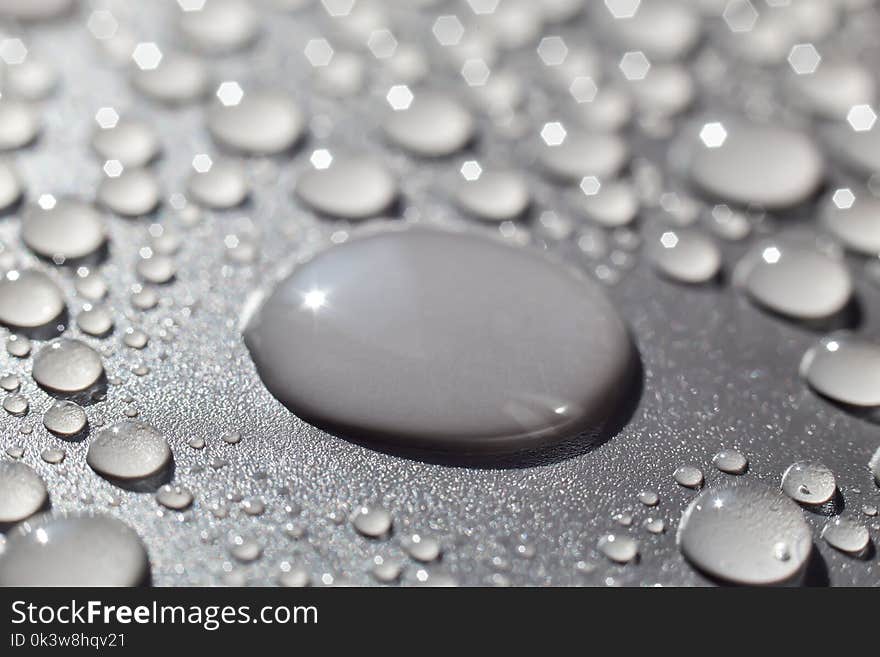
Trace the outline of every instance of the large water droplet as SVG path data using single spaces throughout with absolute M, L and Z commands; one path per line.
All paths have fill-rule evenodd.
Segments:
M 147 165 L 158 155 L 160 147 L 156 134 L 151 127 L 140 121 L 128 121 L 124 120 L 110 128 L 97 130 L 92 141 L 93 147 L 102 160 L 116 160 L 126 167 L 141 167 Z
M 859 555 L 865 552 L 870 542 L 870 536 L 867 528 L 851 520 L 843 518 L 837 518 L 828 522 L 822 531 L 822 538 L 830 545 L 836 549 L 852 555 Z
M 161 194 L 159 184 L 155 174 L 148 170 L 134 168 L 125 170 L 118 176 L 104 178 L 98 188 L 96 196 L 99 203 L 111 211 L 120 215 L 135 217 L 149 214 L 156 209 L 160 201 Z
M 151 426 L 144 423 L 131 420 L 125 420 L 99 431 L 89 446 L 86 462 L 98 473 L 112 480 L 133 480 L 150 478 L 163 472 L 171 463 L 172 455 L 168 442 L 160 432 Z
M 867 190 L 858 188 L 852 190 L 844 188 L 835 191 L 827 198 L 821 209 L 820 218 L 824 227 L 847 248 L 855 252 L 877 256 L 880 252 L 880 200 Z
M 774 584 L 789 580 L 801 571 L 810 556 L 812 546 L 811 533 L 800 508 L 780 493 L 757 483 L 739 480 L 737 484 L 704 491 L 692 501 L 682 516 L 678 534 L 678 543 L 685 557 L 696 567 L 710 575 L 734 583 L 752 585 Z
M 807 462 L 797 462 L 788 467 L 782 477 L 782 489 L 784 493 L 799 503 L 812 506 L 825 504 L 831 500 L 837 490 L 836 481 L 833 473 L 823 464 Z
M 737 283 L 745 288 L 752 299 L 773 312 L 792 318 L 806 320 L 820 320 L 829 318 L 841 312 L 849 302 L 853 291 L 851 276 L 841 260 L 816 249 L 814 245 L 802 240 L 780 238 L 758 243 L 748 252 L 737 266 L 734 275 Z
M 491 221 L 502 221 L 515 219 L 521 216 L 529 206 L 530 200 L 529 190 L 525 182 L 518 174 L 508 171 L 490 171 L 482 171 L 477 179 L 459 182 L 456 192 L 456 200 L 462 209 L 480 219 Z
M 228 106 L 218 103 L 208 111 L 206 123 L 207 127 L 214 139 L 227 148 L 248 154 L 274 154 L 290 149 L 302 136 L 305 118 L 298 106 L 287 96 L 279 93 L 262 92 L 258 93 L 247 93 L 238 104 Z
M 43 423 L 47 430 L 59 436 L 73 436 L 83 431 L 87 424 L 87 417 L 85 411 L 75 402 L 64 400 L 58 400 L 44 413 Z
M 698 134 L 691 135 L 692 143 L 688 144 L 688 172 L 693 182 L 709 194 L 743 205 L 753 204 L 767 208 L 778 208 L 792 206 L 805 200 L 817 189 L 823 178 L 823 161 L 817 149 L 807 137 L 783 127 L 752 123 L 744 120 L 734 119 L 720 123 L 710 122 L 701 128 L 702 140 Z
M 450 155 L 464 148 L 473 137 L 474 121 L 471 113 L 450 96 L 432 92 L 418 92 L 408 109 L 397 111 L 392 111 L 386 119 L 384 126 L 387 135 L 394 143 L 416 155 L 427 157 L 438 157 Z
M 43 208 L 36 204 L 29 206 L 22 220 L 21 235 L 23 241 L 35 253 L 45 258 L 63 262 L 69 260 L 76 260 L 93 254 L 104 245 L 107 237 L 104 223 L 101 216 L 92 205 L 73 199 L 60 199 L 52 208 Z
M 0 323 L 8 326 L 20 328 L 35 328 L 45 326 L 60 317 L 64 311 L 65 305 L 61 290 L 49 277 L 40 272 L 32 270 L 12 273 L 0 279 Z
M 83 391 L 97 384 L 104 375 L 103 363 L 99 354 L 85 343 L 75 339 L 59 338 L 43 346 L 34 358 L 32 373 L 33 378 L 40 386 L 56 392 L 67 393 Z
M 48 495 L 44 482 L 32 468 L 22 463 L 6 461 L 0 461 L 0 525 L 19 522 L 39 511 L 47 502 Z
M 107 516 L 67 516 L 58 518 L 43 517 L 22 524 L 8 535 L 5 551 L 0 556 L 0 586 L 79 586 L 83 587 L 106 586 L 135 586 L 144 583 L 149 578 L 149 565 L 146 552 L 140 538 L 128 525 Z
M 704 283 L 713 279 L 718 275 L 721 267 L 721 252 L 714 240 L 694 231 L 678 230 L 664 232 L 652 246 L 650 254 L 655 266 L 663 275 L 677 282 L 693 284 Z
M 805 353 L 800 366 L 801 374 L 815 391 L 840 403 L 862 407 L 873 407 L 880 406 L 880 345 L 846 332 L 838 332 L 823 338 Z
M 297 181 L 296 193 L 304 202 L 320 213 L 334 217 L 350 219 L 363 219 L 377 215 L 389 209 L 397 197 L 398 192 L 396 180 L 381 162 L 365 156 L 337 155 L 326 169 L 313 168 L 303 172 Z
M 504 451 L 543 444 L 584 431 L 597 434 L 629 397 L 634 351 L 623 322 L 598 288 L 538 254 L 477 236 L 419 229 L 382 232 L 351 241 L 321 253 L 282 282 L 249 321 L 244 336 L 262 378 L 271 392 L 293 411 L 317 425 L 349 436 L 408 446 L 480 451 Z M 559 319 L 553 323 L 533 321 L 542 315 Z
M 539 156 L 542 166 L 551 177 L 566 183 L 580 183 L 584 177 L 595 177 L 602 181 L 612 179 L 626 164 L 629 154 L 626 144 L 621 138 L 613 134 L 593 133 L 578 131 L 569 131 L 561 143 L 554 145 L 542 144 Z
M 197 58 L 182 53 L 165 53 L 155 69 L 132 68 L 132 84 L 143 94 L 155 100 L 171 105 L 178 105 L 197 101 L 207 94 L 209 87 L 209 76 L 203 62 Z

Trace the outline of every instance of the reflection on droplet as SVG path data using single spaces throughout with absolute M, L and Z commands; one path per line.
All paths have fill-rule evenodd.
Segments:
M 149 575 L 149 565 L 146 552 L 140 538 L 128 525 L 107 516 L 67 516 L 52 518 L 43 516 L 37 520 L 25 522 L 9 533 L 5 549 L 0 556 L 0 586 L 79 586 L 84 587 L 107 586 L 135 586 L 144 583 Z
M 832 472 L 824 464 L 808 462 L 797 462 L 788 467 L 782 477 L 782 489 L 784 493 L 799 503 L 812 506 L 825 504 L 831 500 L 837 489 L 836 480 Z
M 685 557 L 695 566 L 709 575 L 734 583 L 751 585 L 774 584 L 789 580 L 802 570 L 810 555 L 812 547 L 811 532 L 800 509 L 782 494 L 755 482 L 742 479 L 733 485 L 704 491 L 692 501 L 682 516 L 678 534 L 678 543 Z
M 623 322 L 598 288 L 542 256 L 482 237 L 420 229 L 380 232 L 330 248 L 302 266 L 280 284 L 247 324 L 244 337 L 264 383 L 285 405 L 309 421 L 337 432 L 410 446 L 484 451 L 504 451 L 543 444 L 584 431 L 597 433 L 628 397 L 634 351 Z M 531 318 L 550 312 L 561 321 L 535 323 Z M 544 374 L 551 370 L 556 373 L 551 381 Z M 453 252 L 457 266 L 448 267 Z M 437 375 L 448 371 L 452 379 Z

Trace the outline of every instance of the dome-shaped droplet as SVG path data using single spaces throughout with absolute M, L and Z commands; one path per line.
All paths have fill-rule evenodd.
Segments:
M 207 95 L 210 85 L 210 79 L 205 65 L 201 59 L 184 54 L 171 52 L 165 53 L 155 69 L 143 69 L 136 67 L 132 70 L 132 84 L 141 93 L 157 101 L 170 105 L 179 105 L 197 101 Z
M 357 531 L 364 536 L 372 538 L 378 538 L 386 535 L 391 531 L 392 523 L 392 518 L 390 513 L 386 509 L 379 507 L 361 507 L 355 511 L 352 520 L 352 524 Z
M 47 503 L 48 493 L 43 481 L 33 469 L 23 463 L 8 461 L 0 461 L 0 525 L 20 522 L 37 512 Z
M 539 156 L 542 165 L 548 175 L 562 182 L 571 183 L 580 183 L 583 178 L 592 176 L 604 181 L 613 178 L 625 165 L 629 156 L 626 144 L 621 138 L 613 134 L 591 133 L 570 130 L 565 136 L 562 142 L 557 145 L 542 144 Z
M 609 534 L 602 537 L 598 542 L 598 547 L 599 551 L 612 561 L 623 564 L 633 561 L 638 557 L 638 544 L 636 540 L 628 536 L 620 534 Z
M 865 552 L 870 543 L 870 536 L 868 530 L 864 526 L 846 518 L 836 518 L 828 522 L 822 531 L 822 537 L 829 545 L 838 550 L 853 555 L 859 555 Z
M 692 501 L 682 516 L 678 534 L 678 543 L 683 554 L 694 566 L 711 576 L 737 584 L 759 585 L 780 583 L 791 579 L 801 572 L 811 554 L 812 540 L 811 532 L 799 507 L 781 493 L 755 482 L 739 479 L 736 484 L 705 490 Z
M 672 117 L 688 109 L 694 101 L 695 91 L 695 85 L 691 74 L 683 67 L 675 65 L 653 66 L 643 80 L 633 80 L 630 85 L 630 89 L 641 113 L 647 116 L 660 117 Z
M 746 291 L 752 300 L 778 314 L 797 319 L 808 320 L 819 320 L 831 317 L 842 311 L 850 300 L 853 290 L 851 277 L 844 263 L 839 259 L 821 252 L 813 244 L 800 240 L 779 238 L 758 243 L 751 249 L 736 267 L 734 278 Z
M 403 543 L 403 547 L 407 554 L 413 559 L 422 563 L 428 563 L 436 561 L 441 557 L 442 551 L 439 541 L 435 537 L 418 534 L 412 534 L 404 539 Z
M 31 143 L 37 136 L 40 130 L 40 122 L 36 109 L 22 102 L 3 98 L 0 102 L 0 151 L 5 151 L 19 149 Z
M 194 201 L 206 207 L 217 209 L 226 209 L 238 206 L 245 201 L 250 192 L 250 187 L 243 169 L 238 163 L 227 160 L 213 161 L 208 171 L 194 171 L 189 178 L 188 191 Z
M 88 447 L 87 462 L 91 468 L 103 476 L 115 480 L 133 480 L 149 478 L 164 471 L 171 464 L 172 454 L 166 438 L 156 429 L 144 423 L 131 420 L 124 420 L 98 432 Z
M 594 194 L 589 195 L 577 193 L 576 206 L 591 221 L 604 227 L 612 228 L 628 225 L 635 219 L 639 209 L 639 202 L 634 189 L 629 183 L 614 181 L 607 183 L 602 183 L 598 191 Z
M 689 488 L 699 488 L 703 485 L 704 479 L 703 473 L 698 467 L 691 465 L 682 465 L 675 470 L 673 476 L 676 482 L 680 485 Z
M 693 182 L 705 192 L 719 198 L 744 205 L 753 204 L 769 209 L 789 207 L 804 201 L 818 188 L 823 178 L 823 160 L 812 141 L 802 134 L 780 126 L 754 123 L 739 119 L 732 119 L 719 122 L 708 122 L 690 136 L 686 154 L 688 174 Z
M 816 70 L 809 74 L 792 75 L 790 82 L 791 93 L 799 106 L 821 118 L 840 121 L 845 119 L 850 108 L 856 105 L 873 103 L 876 96 L 876 84 L 870 71 L 857 63 L 840 61 L 836 62 L 823 60 Z
M 156 494 L 156 500 L 160 505 L 173 510 L 183 510 L 191 506 L 194 500 L 192 493 L 187 489 L 180 486 L 165 485 L 160 487 Z
M 49 62 L 29 55 L 25 61 L 7 68 L 4 93 L 8 96 L 27 101 L 39 101 L 48 98 L 57 87 L 59 76 L 55 67 Z
M 667 277 L 678 282 L 695 284 L 710 281 L 716 277 L 721 267 L 721 252 L 714 240 L 695 231 L 677 230 L 664 232 L 650 250 L 650 256 L 657 270 Z
M 139 121 L 124 120 L 110 128 L 97 130 L 92 140 L 92 146 L 102 160 L 117 160 L 125 167 L 142 167 L 149 163 L 158 155 L 160 148 L 159 140 L 154 130 L 146 124 Z
M 454 99 L 448 95 L 432 92 L 416 92 L 415 97 L 407 109 L 390 112 L 385 121 L 384 128 L 391 141 L 415 155 L 427 157 L 440 157 L 450 155 L 461 150 L 471 141 L 474 131 L 474 122 L 472 114 Z
M 874 477 L 876 485 L 880 487 L 880 448 L 878 448 L 871 459 L 869 463 L 869 468 Z
M 18 202 L 23 193 L 23 186 L 18 173 L 14 166 L 10 162 L 0 161 L 0 212 L 5 211 Z
M 877 256 L 880 252 L 880 199 L 864 189 L 858 188 L 853 190 L 842 188 L 831 193 L 822 206 L 820 216 L 824 228 L 847 248 L 858 253 Z
M 94 386 L 105 375 L 101 356 L 87 344 L 75 339 L 59 338 L 43 346 L 34 358 L 32 376 L 39 385 L 50 390 L 63 393 L 79 392 Z
M 84 587 L 107 586 L 136 586 L 144 583 L 149 578 L 149 563 L 145 549 L 138 535 L 127 525 L 120 521 L 107 516 L 65 516 L 57 518 L 44 517 L 24 523 L 9 533 L 5 550 L 0 557 L 0 586 L 69 586 Z
M 292 99 L 284 94 L 272 92 L 246 93 L 238 104 L 230 105 L 216 104 L 208 111 L 206 125 L 213 138 L 221 145 L 238 152 L 256 155 L 274 154 L 290 149 L 302 136 L 305 124 L 305 118 L 302 112 Z
M 529 190 L 524 179 L 516 173 L 508 171 L 491 171 L 484 171 L 474 180 L 459 180 L 455 195 L 456 201 L 462 209 L 478 218 L 489 221 L 499 221 L 512 220 L 521 216 L 529 206 L 530 200 Z
M 47 430 L 54 434 L 61 436 L 73 436 L 83 431 L 87 424 L 87 417 L 83 408 L 74 402 L 65 400 L 58 400 L 44 413 L 43 423 Z
M 880 345 L 847 332 L 838 332 L 823 338 L 806 352 L 801 362 L 800 372 L 812 388 L 821 394 L 840 403 L 861 407 L 873 407 L 880 406 Z
M 388 170 L 381 162 L 365 156 L 335 155 L 329 166 L 323 169 L 311 168 L 303 172 L 297 180 L 296 193 L 307 204 L 319 213 L 334 217 L 349 219 L 363 219 L 378 215 L 389 209 L 396 199 L 398 192 L 397 182 Z
M 35 328 L 45 326 L 60 317 L 66 307 L 61 290 L 47 275 L 35 270 L 25 270 L 20 272 L 10 272 L 4 277 L 0 278 L 0 323 L 14 328 Z
M 724 449 L 715 454 L 713 458 L 713 464 L 722 472 L 729 474 L 739 475 L 744 473 L 748 467 L 748 461 L 745 456 L 738 451 L 733 449 Z
M 99 306 L 89 307 L 80 312 L 76 319 L 77 325 L 81 331 L 89 335 L 100 337 L 105 335 L 111 331 L 114 325 L 114 321 L 110 311 L 103 307 Z
M 599 13 L 607 17 L 603 24 L 604 28 L 610 31 L 615 39 L 626 49 L 643 51 L 652 61 L 676 59 L 685 55 L 695 46 L 699 39 L 701 31 L 701 19 L 695 5 L 667 0 L 651 0 L 651 2 L 631 3 L 638 8 L 633 15 L 621 18 L 614 18 L 602 5 L 597 5 Z
M 104 178 L 98 188 L 96 196 L 99 203 L 111 211 L 124 216 L 141 216 L 153 212 L 159 204 L 161 195 L 159 184 L 155 174 L 148 170 L 134 168 L 124 170 L 119 176 Z
M 252 5 L 242 0 L 208 0 L 199 11 L 184 12 L 180 14 L 179 23 L 180 30 L 186 42 L 190 47 L 207 53 L 218 54 L 230 53 L 250 45 L 259 33 L 259 15 Z
M 75 5 L 78 0 L 0 0 L 0 17 L 27 22 L 35 22 L 53 19 L 68 13 Z
M 29 206 L 22 220 L 21 235 L 23 241 L 30 249 L 40 256 L 62 262 L 80 259 L 95 253 L 103 246 L 107 238 L 106 229 L 102 217 L 92 205 L 73 199 L 60 199 L 52 208 L 43 208 L 35 204 Z
M 330 248 L 299 267 L 280 284 L 247 323 L 245 340 L 265 384 L 291 410 L 319 426 L 351 436 L 407 446 L 486 451 L 503 451 L 543 444 L 584 432 L 596 434 L 629 396 L 634 350 L 623 322 L 598 287 L 539 254 L 473 235 L 413 229 L 377 233 Z M 532 318 L 553 314 L 559 322 L 535 322 Z M 549 381 L 544 373 L 552 370 L 556 375 Z
M 836 480 L 832 472 L 824 464 L 808 462 L 797 462 L 788 467 L 782 477 L 782 490 L 790 497 L 801 504 L 810 505 L 821 505 L 830 501 L 837 490 Z

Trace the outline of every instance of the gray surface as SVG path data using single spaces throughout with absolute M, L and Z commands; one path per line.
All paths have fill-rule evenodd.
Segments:
M 159 310 L 135 313 L 128 300 L 138 248 L 147 243 L 147 221 L 110 218 L 111 258 L 105 268 L 118 331 L 108 341 L 82 336 L 91 345 L 106 345 L 105 366 L 121 385 L 109 387 L 107 400 L 87 407 L 92 427 L 119 419 L 130 406 L 167 435 L 176 460 L 174 481 L 191 489 L 197 498 L 192 510 L 182 514 L 161 509 L 151 494 L 124 491 L 98 477 L 86 464 L 86 442 L 68 443 L 46 433 L 39 419 L 52 400 L 27 376 L 32 362 L 2 355 L 4 369 L 21 374 L 32 410 L 25 419 L 2 416 L 0 445 L 25 444 L 25 460 L 45 478 L 55 512 L 85 508 L 105 512 L 128 522 L 146 542 L 155 584 L 274 583 L 283 559 L 305 566 L 317 582 L 324 572 L 362 585 L 375 582 L 368 572 L 374 555 L 401 557 L 400 539 L 411 530 L 435 534 L 445 547 L 441 565 L 426 567 L 451 573 L 462 584 L 490 584 L 498 572 L 515 584 L 693 585 L 708 581 L 686 564 L 673 540 L 679 515 L 696 493 L 674 484 L 671 473 L 684 462 L 703 466 L 708 487 L 730 477 L 711 468 L 711 456 L 722 447 L 738 446 L 750 459 L 749 476 L 776 487 L 785 468 L 796 460 L 819 460 L 834 470 L 849 516 L 858 518 L 862 504 L 880 504 L 867 464 L 878 445 L 878 426 L 838 409 L 809 391 L 796 373 L 802 354 L 818 334 L 762 313 L 729 286 L 686 288 L 660 279 L 643 258 L 608 292 L 633 330 L 644 366 L 644 386 L 635 412 L 622 431 L 595 450 L 525 467 L 477 468 L 433 464 L 378 452 L 322 433 L 291 415 L 262 385 L 239 334 L 238 319 L 253 292 L 288 269 L 298 254 L 322 245 L 339 225 L 323 224 L 294 202 L 291 192 L 297 173 L 308 166 L 309 145 L 292 158 L 248 161 L 247 169 L 257 188 L 252 206 L 239 211 L 204 215 L 202 223 L 186 230 L 177 282 L 165 289 Z M 25 31 L 32 53 L 49 59 L 61 70 L 61 86 L 44 107 L 45 130 L 37 146 L 16 155 L 31 199 L 45 192 L 91 197 L 101 176 L 100 164 L 88 148 L 96 108 L 114 104 L 123 115 L 153 123 L 165 148 L 157 169 L 168 194 L 182 191 L 194 153 L 214 152 L 197 107 L 168 111 L 138 98 L 84 28 L 85 10 L 73 23 Z M 311 142 L 379 151 L 401 179 L 408 207 L 417 207 L 423 216 L 452 213 L 436 181 L 454 177 L 459 160 L 414 166 L 412 160 L 385 148 L 379 124 L 387 80 L 377 80 L 364 97 L 345 107 L 310 94 L 300 47 L 328 21 L 274 14 L 256 48 L 247 55 L 210 59 L 215 78 L 277 84 L 293 93 L 321 126 L 336 125 L 331 138 Z M 164 46 L 178 42 L 169 18 L 172 3 L 111 3 L 120 22 L 139 40 L 155 39 Z M 825 518 L 805 512 L 833 585 L 880 583 L 877 556 L 862 562 L 836 552 L 818 539 Z M 371 542 L 329 517 L 364 503 L 379 503 L 393 513 L 395 525 L 391 540 Z M 642 553 L 638 565 L 614 566 L 594 550 L 601 535 L 621 529 L 612 516 L 631 510 Z M 861 262 L 852 259 L 865 335 L 880 337 L 880 291 L 863 279 Z M 491 163 L 516 161 L 531 172 L 529 139 L 486 140 L 479 144 L 479 157 Z M 259 262 L 250 268 L 224 261 L 224 235 L 259 233 Z M 225 520 L 208 513 L 209 502 L 233 494 L 261 497 L 268 506 L 264 516 L 248 517 L 235 502 Z M 263 557 L 247 566 L 235 563 L 227 546 L 235 533 L 255 537 L 265 545 Z M 122 347 L 119 332 L 131 323 L 146 329 L 153 339 L 143 353 Z M 538 89 L 528 120 L 535 125 L 554 114 L 554 99 Z M 560 203 L 559 194 L 536 177 L 531 179 L 538 206 Z M 68 458 L 58 467 L 40 461 L 39 452 L 47 446 L 64 446 Z M 668 520 L 667 533 L 655 536 L 639 528 L 642 518 L 659 515 Z M 662 499 L 656 510 L 642 507 L 635 496 L 644 488 L 656 489 Z M 727 274 L 748 244 L 723 244 Z M 307 538 L 291 541 L 280 528 L 289 521 L 307 526 Z M 18 220 L 10 217 L 0 224 L 6 242 L 17 246 Z M 76 315 L 80 306 L 69 274 L 59 277 Z M 635 137 L 638 152 L 663 160 L 662 150 Z M 521 537 L 536 550 L 531 560 L 516 556 Z M 414 583 L 420 566 L 407 559 L 403 582 Z M 219 437 L 231 429 L 242 432 L 242 441 L 230 446 Z M 159 215 L 166 226 L 182 226 L 168 206 Z M 149 376 L 135 377 L 130 368 L 141 361 L 152 368 Z M 531 48 L 510 60 L 535 67 Z M 582 574 L 575 565 L 582 559 L 597 564 L 593 574 Z M 575 263 L 592 270 L 595 264 L 564 248 Z M 295 503 L 304 509 L 298 518 L 288 518 L 284 506 Z M 186 446 L 197 435 L 208 441 L 202 452 Z M 876 519 L 866 519 L 874 541 L 880 540 Z M 753 79 L 748 84 L 773 86 L 773 80 Z M 211 468 L 214 458 L 228 461 L 227 467 Z

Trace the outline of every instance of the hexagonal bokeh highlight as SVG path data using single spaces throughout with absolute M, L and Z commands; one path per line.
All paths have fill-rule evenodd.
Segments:
M 759 13 L 750 0 L 730 0 L 726 5 L 721 15 L 731 32 L 738 33 L 751 31 L 754 27 L 759 17 Z
M 444 46 L 453 46 L 459 44 L 464 34 L 464 27 L 456 15 L 444 15 L 438 17 L 435 21 L 432 27 L 432 31 L 438 43 Z
M 386 96 L 387 103 L 396 111 L 400 111 L 408 109 L 412 103 L 414 98 L 413 94 L 407 85 L 394 85 L 389 90 Z
M 625 78 L 632 81 L 643 80 L 647 75 L 651 67 L 651 63 L 642 51 L 631 51 L 625 53 L 622 57 L 619 63 L 619 67 Z
M 244 93 L 239 83 L 232 81 L 225 81 L 220 84 L 216 92 L 216 95 L 220 102 L 225 106 L 234 106 L 239 104 L 243 97 Z
M 699 133 L 699 138 L 707 148 L 718 148 L 722 146 L 728 137 L 726 129 L 722 123 L 718 122 L 710 122 L 703 125 Z
M 144 42 L 136 45 L 132 53 L 132 58 L 137 66 L 143 70 L 154 70 L 158 67 L 162 59 L 162 53 L 156 43 L 150 42 Z
M 809 43 L 801 43 L 793 46 L 790 51 L 788 57 L 788 61 L 793 71 L 800 75 L 812 74 L 816 71 L 821 61 L 821 56 L 813 44 Z
M 617 19 L 633 18 L 638 10 L 642 0 L 604 0 L 604 4 L 613 17 Z
M 877 119 L 876 113 L 870 105 L 866 104 L 858 104 L 851 107 L 847 114 L 847 120 L 854 131 L 861 132 L 868 131 L 872 129 Z
M 568 54 L 568 48 L 562 38 L 558 36 L 549 36 L 542 39 L 537 48 L 538 55 L 544 64 L 548 66 L 557 66 L 562 64 L 565 60 Z
M 551 146 L 557 146 L 563 143 L 567 135 L 567 132 L 564 126 L 559 122 L 548 122 L 541 128 L 540 136 L 546 145 Z

